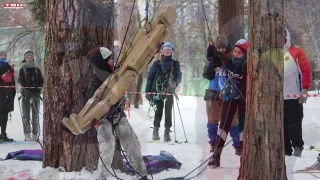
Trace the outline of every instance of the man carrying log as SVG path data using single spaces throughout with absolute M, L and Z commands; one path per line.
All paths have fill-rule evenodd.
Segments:
M 141 147 L 138 138 L 129 123 L 124 110 L 124 104 L 125 98 L 121 97 L 118 102 L 111 107 L 108 113 L 107 113 L 98 121 L 96 129 L 97 129 L 97 137 L 99 144 L 99 152 L 101 158 L 99 162 L 97 179 L 106 179 L 111 173 L 111 165 L 114 153 L 116 138 L 119 139 L 121 145 L 126 153 L 127 158 L 132 167 L 136 173 L 136 177 L 141 180 L 147 180 L 147 171 L 141 153 Z M 93 96 L 95 91 L 99 88 L 102 83 L 112 74 L 113 66 L 113 60 L 111 57 L 112 52 L 108 48 L 102 47 L 98 47 L 91 51 L 86 57 L 91 61 L 94 73 L 88 85 L 87 94 L 89 98 Z

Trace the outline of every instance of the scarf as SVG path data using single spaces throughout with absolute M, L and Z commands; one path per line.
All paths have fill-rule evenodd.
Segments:
M 1 65 L 5 65 L 7 61 L 7 58 L 0 58 L 0 63 Z
M 242 56 L 241 58 L 237 58 L 233 57 L 232 58 L 231 60 L 235 68 L 236 69 L 237 69 L 242 66 L 243 62 L 244 63 L 246 59 L 246 55 Z

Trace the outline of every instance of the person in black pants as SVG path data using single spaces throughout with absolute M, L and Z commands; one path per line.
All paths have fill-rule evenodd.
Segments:
M 286 95 L 298 94 L 307 95 L 309 89 L 311 85 L 311 68 L 307 58 L 302 49 L 299 48 L 291 44 L 290 35 L 289 31 L 285 28 L 284 51 L 284 78 L 283 82 L 284 106 L 284 137 L 285 155 L 290 156 L 292 155 L 292 151 L 294 156 L 301 157 L 302 152 L 304 148 L 304 142 L 302 136 L 303 105 L 303 103 L 306 103 L 307 97 L 289 97 Z
M 16 92 L 14 87 L 15 85 L 14 79 L 12 73 L 10 80 L 11 81 L 8 81 L 2 78 L 0 78 L 0 125 L 1 127 L 0 142 L 11 142 L 14 140 L 9 138 L 8 137 L 6 131 L 8 119 L 8 113 L 14 110 L 14 100 Z M 12 68 L 13 68 L 7 61 L 7 55 L 5 51 L 0 51 L 0 73 L 2 77 L 5 73 L 7 73 L 12 72 Z M 7 86 L 8 87 L 3 87 L 3 86 Z
M 181 81 L 181 76 L 180 65 L 178 61 L 172 58 L 173 49 L 173 45 L 169 42 L 165 42 L 162 46 L 162 52 L 161 59 L 155 61 L 152 65 L 148 75 L 146 87 L 145 92 L 147 92 L 146 99 L 150 101 L 154 101 L 156 107 L 152 140 L 160 140 L 159 133 L 160 123 L 162 118 L 163 112 L 163 107 L 165 110 L 165 122 L 164 127 L 165 125 L 164 140 L 166 142 L 171 141 L 170 134 L 170 129 L 172 126 L 172 110 L 174 99 L 173 95 L 162 95 L 167 93 L 174 94 L 177 87 Z M 149 92 L 161 93 L 163 94 L 158 94 L 154 95 L 147 93 Z

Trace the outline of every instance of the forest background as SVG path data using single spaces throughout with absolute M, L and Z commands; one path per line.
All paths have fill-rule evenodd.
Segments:
M 213 37 L 218 35 L 218 0 L 177 0 L 173 2 L 164 0 L 154 0 L 152 1 L 138 0 L 134 8 L 127 37 L 123 44 L 123 36 L 129 22 L 130 11 L 133 4 L 133 0 L 123 1 L 119 0 L 113 3 L 115 9 L 114 13 L 113 48 L 116 60 L 122 44 L 125 48 L 130 42 L 148 14 L 150 19 L 159 6 L 167 3 L 174 7 L 178 15 L 178 19 L 170 29 L 170 36 L 166 39 L 174 44 L 174 58 L 178 60 L 182 66 L 183 76 L 183 82 L 178 89 L 178 94 L 189 95 L 203 95 L 208 85 L 208 80 L 202 78 L 202 74 L 205 61 L 205 56 L 207 45 L 207 38 L 210 33 Z M 8 57 L 13 60 L 16 69 L 20 68 L 25 50 L 33 50 L 35 54 L 35 60 L 41 66 L 42 70 L 44 66 L 45 44 L 45 32 L 43 26 L 38 25 L 46 19 L 34 19 L 32 15 L 32 1 L 28 0 L 18 1 L 24 4 L 22 9 L 2 9 L 0 12 L 0 50 L 8 50 Z M 313 81 L 311 90 L 315 89 L 315 84 L 320 78 L 320 52 L 319 48 L 320 36 L 320 27 L 319 10 L 320 6 L 317 0 L 287 0 L 285 3 L 285 25 L 292 35 L 292 43 L 303 48 L 307 55 L 313 70 L 312 77 Z M 244 38 L 248 38 L 248 21 L 247 15 L 248 5 L 245 0 L 244 21 L 243 27 L 245 34 Z M 143 83 L 139 88 L 133 87 L 130 91 L 144 91 L 144 85 L 148 70 L 146 69 L 143 75 Z M 1 4 L 11 2 L 7 0 L 0 0 Z M 35 12 L 41 12 L 41 8 L 36 7 Z M 148 11 L 146 11 L 146 2 L 148 2 Z M 37 6 L 41 7 L 41 3 L 38 3 Z M 237 20 L 234 18 L 230 23 Z M 43 0 L 37 2 L 45 2 Z

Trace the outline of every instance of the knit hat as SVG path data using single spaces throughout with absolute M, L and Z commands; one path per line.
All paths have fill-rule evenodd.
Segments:
M 244 55 L 245 53 L 246 55 L 248 46 L 248 41 L 245 39 L 241 39 L 237 41 L 235 45 L 235 47 L 241 48 L 240 49 Z
M 108 58 L 112 53 L 108 48 L 104 47 L 100 47 L 100 52 L 103 58 L 104 59 Z
M 27 50 L 29 51 L 26 51 L 24 55 L 24 59 L 26 59 L 27 56 L 32 56 L 33 58 L 33 52 L 31 50 Z
M 216 48 L 220 49 L 218 48 L 227 48 L 228 44 L 228 40 L 227 36 L 223 35 L 218 35 L 216 38 L 216 44 L 215 42 Z
M 6 55 L 8 54 L 4 51 L 0 51 L 0 55 L 8 56 Z
M 170 48 L 173 52 L 174 50 L 174 45 L 172 43 L 168 42 L 164 42 L 163 46 L 162 44 L 162 49 L 166 48 Z

